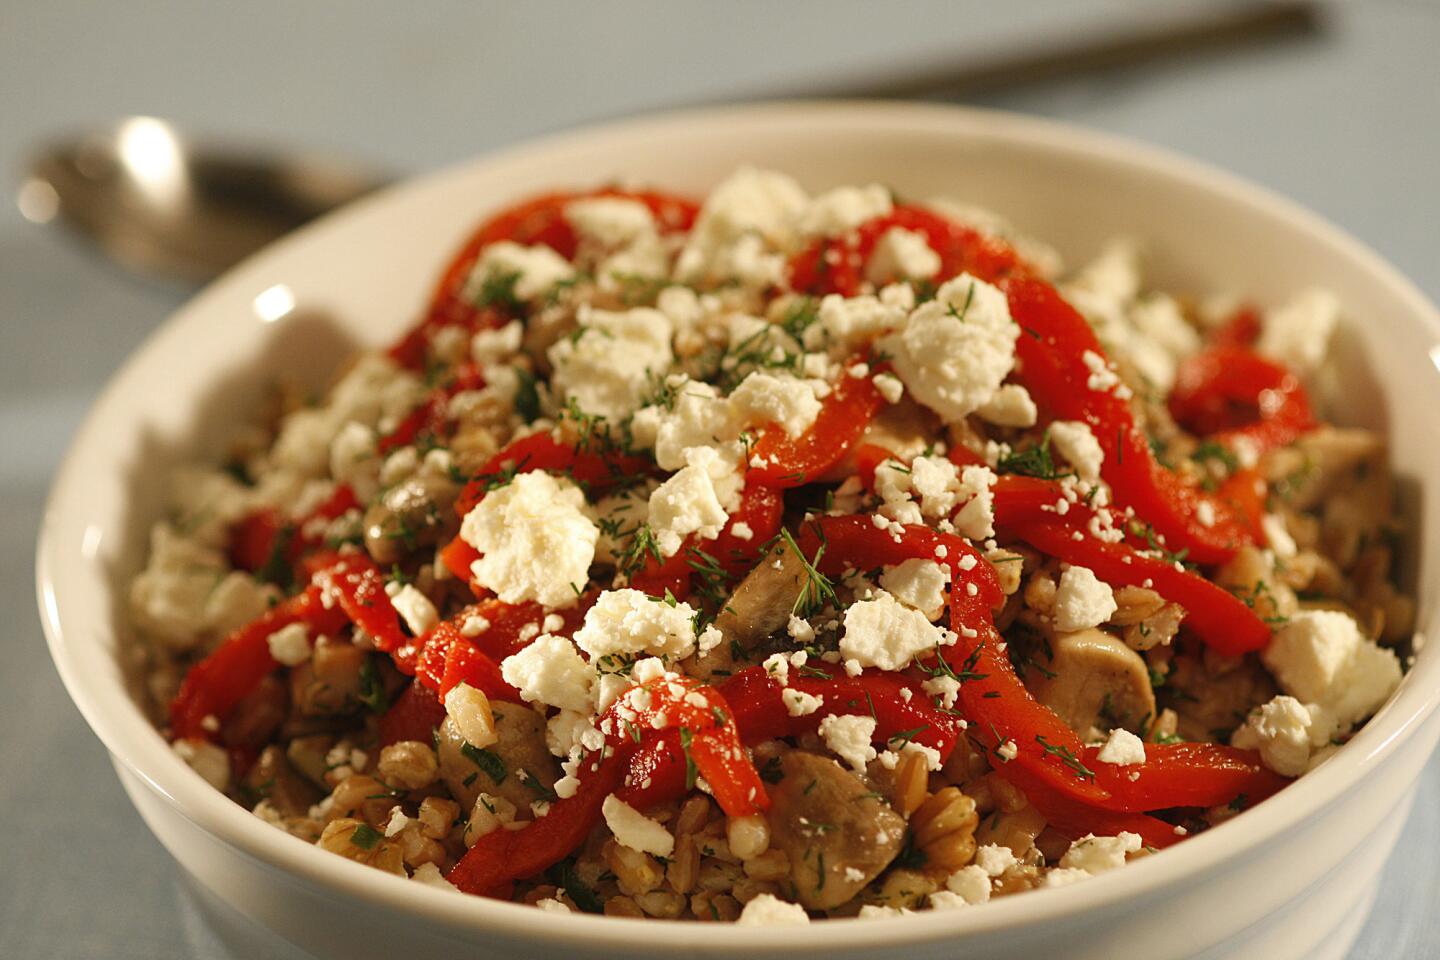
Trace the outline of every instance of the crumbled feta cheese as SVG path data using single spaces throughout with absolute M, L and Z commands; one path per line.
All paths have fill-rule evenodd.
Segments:
M 618 197 L 590 197 L 571 201 L 565 206 L 564 216 L 580 238 L 608 249 L 621 247 L 641 237 L 655 232 L 656 224 L 650 209 L 640 201 Z
M 1122 728 L 1117 728 L 1111 731 L 1107 740 L 1098 753 L 1097 758 L 1099 762 L 1116 765 L 1142 764 L 1146 761 L 1145 744 L 1136 734 Z
M 922 233 L 897 226 L 889 229 L 878 240 L 866 264 L 866 276 L 869 281 L 879 286 L 897 279 L 927 279 L 936 275 L 942 266 L 941 258 L 929 245 L 927 238 Z
M 896 671 L 904 669 L 916 655 L 933 649 L 944 641 L 941 632 L 920 612 L 903 606 L 890 594 L 881 592 L 874 598 L 853 603 L 844 612 L 844 633 L 838 644 L 843 657 L 857 661 L 862 667 L 876 667 L 883 670 Z
M 478 748 L 488 747 L 498 740 L 493 714 L 489 700 L 485 693 L 467 683 L 461 682 L 449 690 L 444 697 L 444 704 L 447 715 L 453 721 L 461 736 L 471 745 Z
M 205 599 L 202 616 L 205 626 L 214 636 L 224 636 L 258 619 L 280 598 L 279 590 L 274 585 L 260 582 L 244 571 L 232 571 L 224 576 Z
M 821 404 L 808 384 L 793 376 L 781 376 L 757 371 L 748 375 L 732 393 L 729 398 L 738 419 L 743 424 L 774 422 L 779 424 L 790 437 L 799 437 L 813 424 L 821 409 Z
M 525 702 L 535 702 L 581 712 L 587 711 L 591 701 L 591 687 L 594 671 L 566 638 L 543 634 L 520 651 L 503 660 L 501 664 L 502 675 L 506 682 L 517 689 Z
M 720 500 L 709 468 L 720 455 L 713 447 L 694 447 L 687 451 L 687 465 L 671 476 L 652 493 L 649 502 L 649 523 L 663 557 L 672 556 L 679 550 L 686 536 L 697 532 L 703 539 L 712 539 L 719 535 L 729 517 Z
M 696 642 L 695 625 L 696 612 L 688 603 L 663 601 L 633 589 L 620 589 L 602 592 L 592 607 L 586 612 L 583 625 L 574 633 L 574 642 L 593 659 L 612 654 L 641 653 L 678 660 L 694 652 Z
M 1338 323 L 1340 310 L 1339 300 L 1327 290 L 1313 289 L 1302 292 L 1280 307 L 1265 312 L 1261 333 L 1256 345 L 1257 351 L 1284 364 L 1298 375 L 1303 376 L 1317 368 L 1325 357 L 1331 336 Z
M 670 378 L 666 384 L 674 393 L 673 409 L 666 411 L 657 410 L 647 417 L 655 420 L 654 440 L 653 444 L 657 463 L 662 469 L 674 471 L 685 466 L 687 453 L 690 449 L 732 440 L 738 436 L 740 426 L 736 419 L 735 410 L 729 400 L 721 397 L 713 385 L 678 375 Z M 646 411 L 642 410 L 634 419 L 639 422 Z M 632 432 L 637 425 L 632 421 Z
M 280 664 L 287 667 L 297 666 L 310 658 L 311 648 L 308 629 L 304 623 L 296 622 L 287 625 L 267 635 L 267 643 L 271 656 Z
M 796 228 L 802 236 L 839 236 L 872 219 L 888 214 L 892 208 L 892 201 L 888 189 L 876 183 L 864 187 L 844 186 L 833 189 L 813 198 L 797 217 Z
M 805 716 L 816 712 L 822 705 L 823 701 L 822 697 L 809 694 L 799 690 L 788 688 L 782 691 L 781 699 L 789 715 L 793 717 Z
M 1035 425 L 1038 417 L 1037 406 L 1024 386 L 1006 383 L 1001 385 L 989 399 L 976 409 L 976 413 L 987 422 L 1000 426 L 1027 428 Z
M 642 307 L 620 312 L 581 308 L 576 336 L 561 338 L 546 353 L 555 368 L 550 383 L 557 395 L 575 403 L 585 414 L 601 416 L 615 424 L 634 412 L 651 389 L 656 378 L 664 375 L 675 360 L 671 345 L 673 329 L 670 319 L 658 310 Z
M 227 564 L 219 552 L 181 536 L 166 524 L 156 524 L 151 534 L 149 559 L 145 570 L 135 578 L 130 589 L 130 608 L 137 624 L 147 635 L 173 650 L 182 651 L 192 648 L 206 631 L 206 604 L 209 596 L 225 574 Z
M 1127 854 L 1139 851 L 1144 843 L 1138 834 L 1122 832 L 1112 837 L 1098 837 L 1092 834 L 1074 841 L 1060 861 L 1060 867 L 1064 869 L 1079 870 L 1091 875 L 1107 872 L 1125 865 Z
M 1008 762 L 1015 760 L 1018 756 L 1018 746 L 1014 740 L 1006 738 L 996 749 L 997 756 L 1003 761 Z
M 779 245 L 788 240 L 791 222 L 808 203 L 806 192 L 791 178 L 780 173 L 743 167 L 710 191 L 675 266 L 675 278 L 682 282 L 721 282 L 738 279 L 747 286 L 760 286 L 780 280 L 784 267 L 783 253 L 766 254 L 766 244 Z
M 1107 621 L 1117 608 L 1112 590 L 1109 585 L 1099 580 L 1092 571 L 1085 567 L 1069 566 L 1062 572 L 1055 600 L 1055 625 L 1057 630 L 1063 633 L 1073 632 L 1097 626 Z
M 892 356 L 895 370 L 911 396 L 940 415 L 948 423 L 958 422 L 990 400 L 1014 365 L 1014 348 L 1019 329 L 1011 318 L 1006 297 L 999 289 L 965 273 L 941 285 L 935 299 L 922 304 L 910 313 L 902 329 L 878 342 L 880 347 Z
M 1088 424 L 1078 421 L 1056 421 L 1050 425 L 1048 435 L 1055 450 L 1071 465 L 1082 480 L 1093 483 L 1099 480 L 1104 457 L 1103 450 Z
M 769 893 L 762 892 L 749 900 L 745 905 L 737 921 L 737 925 L 748 926 L 801 925 L 810 923 L 809 914 L 798 904 L 781 900 Z
M 1396 654 L 1371 642 L 1362 635 L 1354 620 L 1343 612 L 1323 610 L 1303 610 L 1294 614 L 1275 634 L 1270 644 L 1260 656 L 1284 692 L 1303 702 L 1318 705 L 1335 720 L 1341 730 L 1347 730 L 1379 708 L 1400 683 L 1401 669 Z
M 1199 350 L 1201 346 L 1201 338 L 1195 328 L 1186 320 L 1178 303 L 1170 296 L 1163 294 L 1150 294 L 1137 301 L 1129 311 L 1129 320 L 1139 332 L 1164 349 L 1172 358 L 1179 360 Z
M 603 801 L 602 812 L 607 825 L 619 844 L 634 850 L 662 857 L 669 857 L 674 851 L 674 836 L 660 823 L 645 816 L 612 794 Z
M 891 373 L 880 373 L 874 377 L 873 382 L 876 389 L 887 402 L 891 404 L 899 403 L 903 396 L 904 387 L 902 382 Z
M 876 719 L 868 715 L 830 715 L 821 721 L 818 730 L 828 749 L 850 765 L 858 773 L 864 771 L 867 763 L 878 756 L 872 744 L 877 724 Z
M 525 246 L 506 240 L 490 244 L 484 250 L 468 278 L 462 295 L 469 301 L 478 300 L 486 283 L 495 282 L 510 276 L 515 276 L 513 292 L 517 299 L 531 301 L 549 293 L 558 284 L 574 277 L 574 268 L 568 261 L 546 245 Z
M 420 636 L 439 622 L 438 612 L 430 599 L 412 584 L 403 585 L 391 599 L 392 604 L 406 624 L 413 636 Z
M 994 844 L 985 844 L 978 848 L 975 855 L 975 864 L 981 868 L 989 877 L 999 877 L 1016 864 L 1017 860 L 1012 850 L 1006 846 Z
M 446 889 L 459 893 L 458 889 L 448 881 L 436 864 L 428 862 L 415 867 L 411 876 L 413 881 L 440 889 Z
M 1065 868 L 1054 868 L 1045 873 L 1043 880 L 1043 885 L 1048 888 L 1060 887 L 1065 886 L 1088 879 L 1094 875 L 1083 869 Z
M 920 558 L 912 558 L 893 566 L 884 567 L 880 577 L 880 586 L 903 603 L 919 611 L 932 621 L 938 619 L 943 612 L 946 600 L 946 590 L 949 580 L 949 570 L 934 561 Z
M 979 865 L 970 865 L 955 871 L 946 879 L 946 890 L 960 897 L 969 905 L 978 905 L 989 901 L 991 894 L 991 875 Z
M 1122 237 L 1107 242 L 1095 259 L 1084 266 L 1067 282 L 1067 286 L 1084 289 L 1113 302 L 1124 305 L 1134 300 L 1138 294 L 1141 286 L 1140 248 L 1132 238 Z
M 567 914 L 572 912 L 568 906 L 560 900 L 551 897 L 541 899 L 535 902 L 535 906 L 542 911 L 552 913 L 562 913 Z
M 584 494 L 576 485 L 540 471 L 518 474 L 510 483 L 489 492 L 463 519 L 460 537 L 483 555 L 472 566 L 472 575 L 483 586 L 492 590 L 507 604 L 534 600 L 550 608 L 567 608 L 577 601 L 574 586 L 587 583 L 599 532 L 587 515 Z
M 832 357 L 847 358 L 865 343 L 877 336 L 899 327 L 905 321 L 908 308 L 883 302 L 872 295 L 845 298 L 835 293 L 823 297 L 817 309 L 817 320 L 806 328 L 803 337 L 805 348 L 812 351 L 827 350 Z
M 1280 695 L 1251 711 L 1244 724 L 1235 730 L 1231 738 L 1232 746 L 1259 751 L 1263 764 L 1282 776 L 1297 777 L 1309 770 L 1313 753 L 1329 745 L 1336 731 L 1335 721 L 1318 705 L 1306 705 L 1290 696 Z

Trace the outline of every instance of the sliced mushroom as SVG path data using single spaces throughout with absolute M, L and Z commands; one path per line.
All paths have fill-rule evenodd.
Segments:
M 740 666 L 739 659 L 777 631 L 785 627 L 807 582 L 808 576 L 803 560 L 783 541 L 760 561 L 738 585 L 713 624 L 725 640 L 686 668 L 690 676 L 705 679 L 717 674 L 732 672 Z
M 1156 714 L 1155 698 L 1144 659 L 1119 639 L 1095 628 L 1054 636 L 1049 643 L 1051 655 L 1047 663 L 1037 665 L 1026 671 L 1025 683 L 1036 698 L 1054 711 L 1083 738 L 1093 731 L 1121 726 L 1143 736 Z
M 906 826 L 903 818 L 872 793 L 864 782 L 831 759 L 801 751 L 790 751 L 780 759 L 782 779 L 769 790 L 771 805 L 769 817 L 773 842 L 789 856 L 794 894 L 801 904 L 810 909 L 830 909 L 850 900 L 891 863 L 903 847 Z
M 1386 471 L 1384 440 L 1380 435 L 1368 430 L 1325 426 L 1301 436 L 1293 445 L 1273 451 L 1266 456 L 1260 467 L 1268 480 L 1291 508 L 1302 510 L 1314 507 L 1356 479 L 1378 472 L 1382 474 Z
M 447 717 L 438 729 L 437 741 L 440 775 L 464 809 L 470 809 L 481 792 L 505 798 L 523 810 L 535 801 L 553 798 L 553 785 L 559 774 L 556 758 L 550 754 L 545 741 L 545 721 L 542 715 L 524 705 L 495 701 L 491 705 L 498 741 L 482 750 L 471 747 L 460 734 L 453 720 Z

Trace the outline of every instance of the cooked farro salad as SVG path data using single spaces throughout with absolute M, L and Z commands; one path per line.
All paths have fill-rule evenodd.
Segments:
M 228 463 L 182 469 L 129 601 L 158 716 L 178 755 L 266 823 L 335 854 L 422 883 L 561 912 L 767 924 L 969 907 L 1022 891 L 1077 882 L 1161 851 L 1264 801 L 1331 755 L 1397 688 L 1414 609 L 1392 581 L 1395 516 L 1383 438 L 1318 420 L 1307 393 L 1340 312 L 1332 295 L 1310 290 L 1270 309 L 1147 289 L 1135 244 L 1115 241 L 1077 271 L 990 212 L 941 199 L 913 203 L 876 184 L 809 194 L 786 174 L 741 168 L 703 201 L 620 187 L 534 197 L 485 221 L 446 267 L 418 326 L 391 347 L 348 359 L 323 397 L 277 384 L 272 407 L 240 425 Z

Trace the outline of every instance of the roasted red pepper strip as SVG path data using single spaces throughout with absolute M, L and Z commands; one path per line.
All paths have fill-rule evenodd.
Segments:
M 321 539 L 315 527 L 320 523 L 336 519 L 348 511 L 360 507 L 359 501 L 351 487 L 346 484 L 338 484 L 329 497 L 303 517 L 292 522 L 287 520 L 281 510 L 271 507 L 254 511 L 235 523 L 230 530 L 229 554 L 232 565 L 252 573 L 264 573 L 278 580 L 284 574 L 293 574 L 300 559 L 309 551 L 320 545 Z
M 641 568 L 631 575 L 629 585 L 649 595 L 663 597 L 667 591 L 678 600 L 686 600 L 692 592 L 692 578 L 698 569 L 709 570 L 718 566 L 729 578 L 738 578 L 752 568 L 761 550 L 779 530 L 784 507 L 781 490 L 755 482 L 752 477 L 742 493 L 740 506 L 715 540 L 704 540 L 694 535 L 688 536 L 678 551 L 668 558 L 657 559 L 654 555 L 648 556 Z M 736 524 L 748 525 L 750 537 L 739 537 L 734 532 Z
M 1076 802 L 1068 794 L 1040 781 L 1019 768 L 1010 765 L 1000 771 L 1003 776 L 1022 791 L 1030 802 L 1045 818 L 1047 825 L 1073 841 L 1087 835 L 1102 836 L 1116 836 L 1123 831 L 1140 835 L 1144 845 L 1159 850 L 1183 840 L 1184 833 L 1165 821 L 1145 814 L 1116 812 Z
M 1232 447 L 1237 440 L 1247 442 L 1257 454 L 1288 444 L 1316 426 L 1309 398 L 1299 379 L 1283 367 L 1241 346 L 1213 347 L 1186 358 L 1178 367 L 1175 383 L 1168 399 L 1168 407 L 1175 420 L 1191 432 Z
M 716 801 L 729 816 L 753 815 L 769 807 L 764 785 L 744 749 L 728 704 L 718 690 L 675 675 L 653 679 L 622 694 L 603 716 L 598 728 L 612 731 L 606 734 L 606 749 L 583 760 L 578 773 L 580 784 L 575 795 L 552 802 L 547 814 L 514 831 L 498 829 L 480 838 L 451 871 L 447 878 L 463 891 L 491 895 L 508 881 L 540 873 L 578 848 L 600 820 L 603 801 L 611 794 L 627 795 L 623 786 L 633 756 L 643 743 L 676 737 L 682 746 L 680 763 L 687 754 L 710 786 Z
M 400 447 L 415 443 L 416 439 L 426 435 L 436 438 L 447 437 L 447 413 L 450 399 L 462 391 L 479 389 L 484 386 L 484 379 L 478 367 L 469 362 L 459 366 L 447 382 L 433 390 L 423 403 L 404 418 L 397 427 L 378 441 L 376 450 L 383 456 Z
M 172 732 L 177 739 L 213 739 L 214 732 L 206 729 L 207 716 L 223 721 L 238 703 L 255 690 L 266 677 L 279 666 L 269 651 L 268 636 L 288 624 L 300 622 L 310 624 L 315 633 L 333 633 L 343 625 L 344 618 L 339 610 L 329 610 L 322 604 L 320 588 L 313 586 L 283 601 L 256 620 L 231 634 L 208 656 L 189 670 L 169 709 Z
M 865 274 L 865 267 L 881 237 L 892 228 L 899 227 L 921 233 L 942 261 L 933 282 L 939 283 L 965 272 L 991 282 L 1006 276 L 1028 272 L 1028 268 L 1013 249 L 971 228 L 954 222 L 928 209 L 912 205 L 899 205 L 889 214 L 865 222 L 844 239 L 824 239 L 795 255 L 788 266 L 791 289 L 816 295 L 831 293 L 853 296 L 860 292 Z
M 1054 511 L 1055 505 L 1065 497 L 1062 487 L 1053 481 L 1017 476 L 999 477 L 994 487 L 996 525 L 1006 536 L 1025 541 L 1041 552 L 1073 564 L 1090 568 L 1099 578 L 1114 586 L 1145 585 L 1187 610 L 1185 625 L 1217 652 L 1235 655 L 1263 648 L 1270 641 L 1271 629 L 1240 599 L 1208 579 L 1171 561 L 1142 553 L 1129 543 L 1107 543 L 1096 538 L 1088 530 L 1093 511 L 1083 503 L 1069 504 L 1063 517 Z M 1253 492 L 1254 474 L 1247 474 Z
M 1242 545 L 1251 541 L 1250 531 L 1228 506 L 1190 485 L 1155 459 L 1144 431 L 1138 425 L 1128 402 L 1109 388 L 1092 390 L 1090 383 L 1103 384 L 1112 376 L 1092 369 L 1105 355 L 1087 322 L 1046 282 L 1015 277 L 1004 284 L 1013 318 L 1023 331 L 1016 341 L 1017 376 L 1049 417 L 1087 422 L 1105 453 L 1102 472 L 1120 505 L 1131 507 L 1164 538 L 1167 547 L 1201 564 L 1223 563 Z M 1214 521 L 1207 525 L 1198 520 L 1200 505 L 1208 500 Z
M 472 546 L 457 535 L 438 552 L 440 560 L 452 575 L 466 582 L 478 597 L 489 593 L 473 579 L 472 565 L 483 556 Z
M 1110 809 L 1123 812 L 1137 812 L 1177 807 L 1210 807 L 1228 803 L 1243 795 L 1252 804 L 1268 798 L 1289 783 L 1287 779 L 1265 768 L 1255 752 L 1219 744 L 1182 742 L 1171 744 L 1145 744 L 1146 760 L 1140 765 L 1115 765 L 1100 763 L 1097 758 L 1099 747 L 1086 748 L 1084 762 L 1113 794 Z
M 435 331 L 447 326 L 461 326 L 471 331 L 500 325 L 512 318 L 507 309 L 477 305 L 464 296 L 467 282 L 485 247 L 505 239 L 524 245 L 546 244 L 567 259 L 573 259 L 578 245 L 576 235 L 564 215 L 564 209 L 571 201 L 588 197 L 618 197 L 638 200 L 650 208 L 662 232 L 688 231 L 693 224 L 699 206 L 690 200 L 657 192 L 621 190 L 606 188 L 594 191 L 545 194 L 503 210 L 476 228 L 443 272 L 424 320 L 390 349 L 391 356 L 406 367 L 418 368 L 424 364 L 426 348 Z
M 612 738 L 615 751 L 598 762 L 593 757 L 583 762 L 579 774 L 580 785 L 573 796 L 551 802 L 547 814 L 516 830 L 498 828 L 480 837 L 447 875 L 450 882 L 464 892 L 489 896 L 502 895 L 511 881 L 541 873 L 579 848 L 599 822 L 604 800 L 619 789 L 625 776 L 631 751 L 622 738 Z
M 780 424 L 769 424 L 760 429 L 753 445 L 750 466 L 747 477 L 771 486 L 786 488 L 799 486 L 812 481 L 842 460 L 863 433 L 865 428 L 884 404 L 884 399 L 868 377 L 852 377 L 847 374 L 836 384 L 824 401 L 814 423 L 800 437 L 791 437 Z
M 437 693 L 423 683 L 412 682 L 395 700 L 379 721 L 378 733 L 381 747 L 402 741 L 431 742 L 435 730 L 446 717 L 445 708 Z
M 906 526 L 896 533 L 876 527 L 869 516 L 824 517 L 804 527 L 799 544 L 808 557 L 814 557 L 823 541 L 825 551 L 816 562 L 822 570 L 865 569 L 898 563 L 913 556 L 938 560 L 951 568 L 950 619 L 958 642 L 937 652 L 950 672 L 960 680 L 960 703 L 971 722 L 969 734 L 993 753 L 996 767 L 1016 766 L 1076 800 L 1101 806 L 1110 798 L 1107 790 L 1066 763 L 1066 758 L 1078 758 L 1085 745 L 1055 713 L 1035 700 L 1019 679 L 1008 657 L 1000 649 L 1000 638 L 993 625 L 993 608 L 1004 598 L 992 566 L 961 538 L 918 526 Z M 936 547 L 944 547 L 945 557 L 937 557 Z M 1014 756 L 1004 760 L 1013 745 Z
M 466 486 L 457 499 L 455 506 L 457 513 L 463 517 L 482 500 L 492 481 L 508 472 L 521 473 L 537 470 L 564 471 L 576 481 L 594 487 L 604 487 L 653 470 L 653 464 L 647 458 L 622 454 L 611 451 L 601 452 L 579 451 L 562 443 L 546 432 L 538 432 L 515 440 L 493 456 Z
M 320 588 L 322 602 L 339 605 L 351 622 L 371 636 L 378 651 L 389 653 L 407 644 L 408 638 L 401 627 L 399 617 L 385 589 L 386 579 L 367 554 L 357 551 L 334 555 L 330 558 L 312 557 L 309 562 L 326 564 L 313 575 L 313 584 Z

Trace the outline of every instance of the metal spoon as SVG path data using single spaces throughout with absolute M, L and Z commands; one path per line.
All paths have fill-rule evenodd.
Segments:
M 265 245 L 327 211 L 386 185 L 386 178 L 344 161 L 307 155 L 268 155 L 254 150 L 190 141 L 166 121 L 139 116 L 124 119 L 111 130 L 56 144 L 36 157 L 16 198 L 23 216 L 38 223 L 57 219 L 97 243 L 104 253 L 133 271 L 194 284 L 203 283 Z

